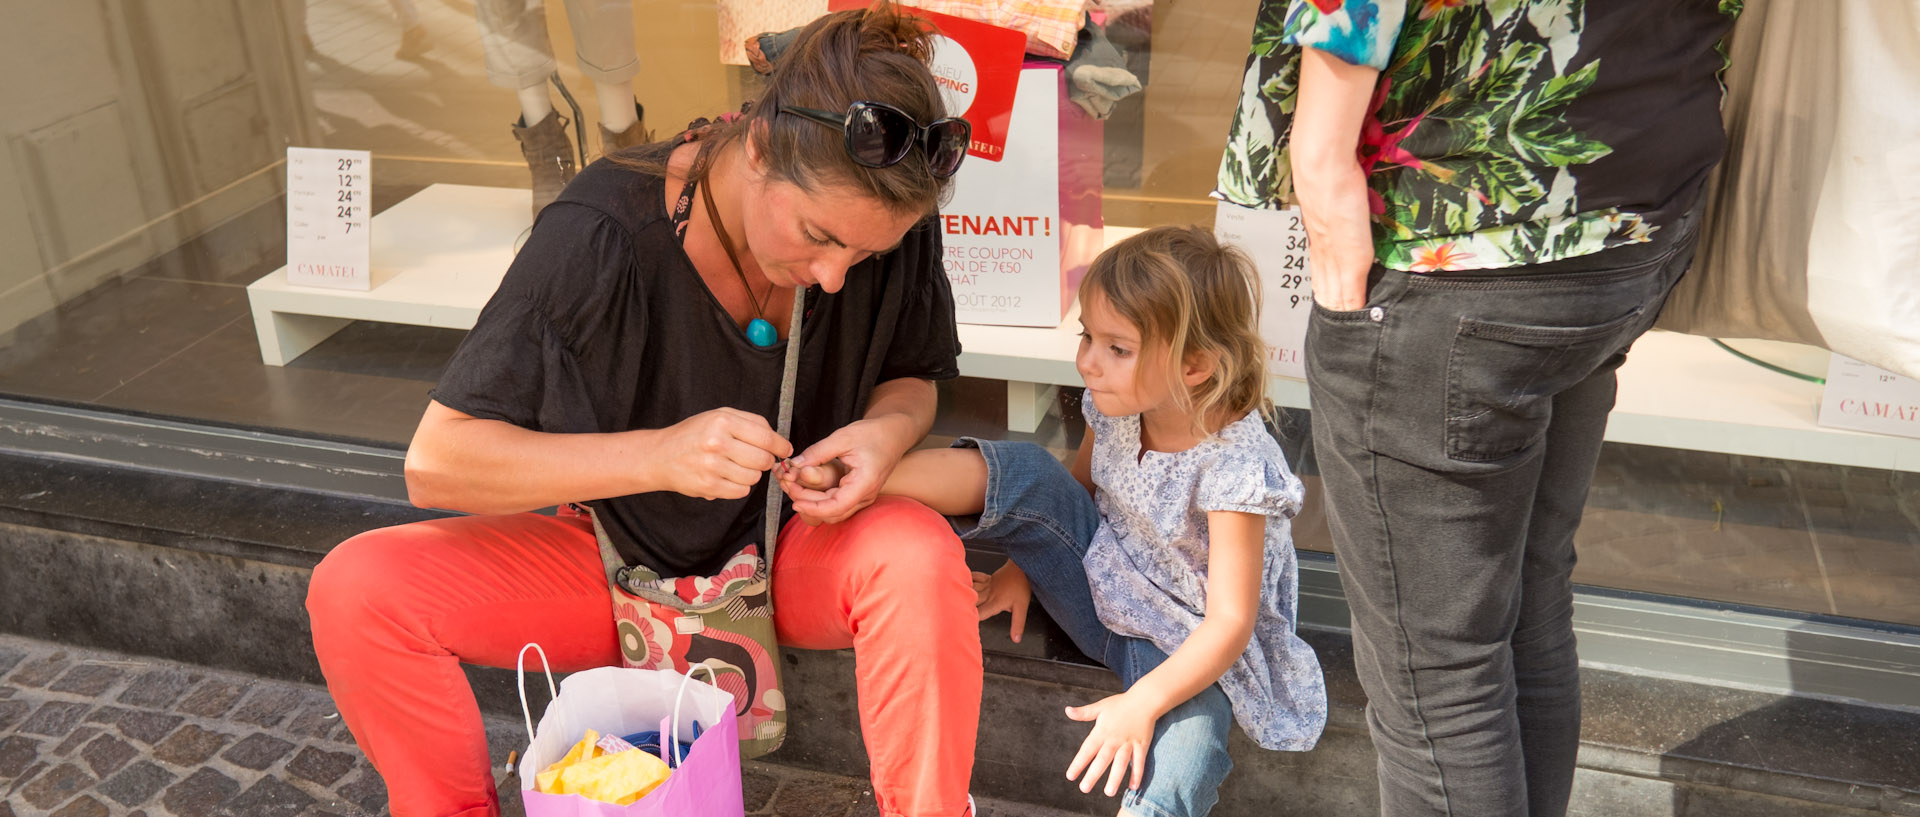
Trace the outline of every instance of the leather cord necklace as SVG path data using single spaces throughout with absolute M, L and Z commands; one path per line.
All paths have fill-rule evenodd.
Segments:
M 762 298 L 757 298 L 744 273 L 729 235 L 722 224 L 711 194 L 711 184 L 700 185 L 700 191 L 708 217 L 725 252 L 745 291 L 756 316 L 746 327 L 746 336 L 756 347 L 767 348 L 775 344 L 778 339 L 776 328 L 765 318 L 764 306 L 772 297 L 774 287 L 770 284 L 767 294 Z
M 783 438 L 791 438 L 802 325 L 805 298 L 796 292 L 790 320 L 788 346 L 784 357 L 781 385 L 776 412 L 776 432 Z M 764 317 L 763 300 L 757 300 L 739 262 L 731 240 L 722 224 L 710 192 L 710 185 L 703 185 L 700 190 L 706 211 L 718 238 L 744 288 L 757 317 L 748 324 L 747 333 L 749 341 L 762 348 L 770 347 L 778 341 L 776 329 Z M 765 565 L 770 575 L 773 564 L 773 553 L 780 529 L 783 494 L 779 487 L 776 469 L 768 472 L 767 478 L 764 543 Z M 773 289 L 770 285 L 765 301 L 771 301 Z

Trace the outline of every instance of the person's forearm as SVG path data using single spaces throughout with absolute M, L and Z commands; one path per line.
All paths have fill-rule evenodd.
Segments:
M 1361 129 L 1379 72 L 1365 66 L 1352 65 L 1311 47 L 1303 52 L 1300 88 L 1292 127 L 1289 151 L 1295 195 L 1301 210 L 1310 248 L 1309 256 L 1316 297 L 1331 309 L 1352 309 L 1364 305 L 1366 275 L 1374 260 L 1367 182 L 1357 155 Z
M 647 431 L 612 434 L 555 434 L 529 430 L 499 421 L 459 416 L 434 416 L 435 405 L 423 421 L 408 450 L 405 473 L 409 496 L 414 505 L 483 514 L 516 513 L 560 504 L 658 490 L 648 464 Z
M 1215 683 L 1245 652 L 1254 628 L 1254 619 L 1233 620 L 1209 615 L 1168 659 L 1134 684 L 1127 692 L 1130 697 L 1136 696 L 1149 705 L 1157 718 Z
M 886 430 L 886 438 L 894 461 L 920 443 L 930 431 L 937 407 L 937 392 L 932 382 L 917 378 L 901 378 L 876 384 L 870 396 L 869 407 L 862 420 L 881 423 Z
M 1218 680 L 1245 653 L 1255 626 L 1260 605 L 1262 569 L 1267 518 L 1263 515 L 1236 511 L 1209 511 L 1207 600 L 1202 621 L 1165 662 L 1137 682 L 1127 693 L 1153 708 L 1157 718 Z

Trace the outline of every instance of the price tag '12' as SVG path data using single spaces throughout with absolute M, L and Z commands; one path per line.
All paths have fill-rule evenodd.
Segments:
M 1305 378 L 1303 348 L 1312 297 L 1307 261 L 1307 238 L 1298 208 L 1270 210 L 1248 208 L 1222 201 L 1217 206 L 1215 233 L 1220 242 L 1236 246 L 1249 256 L 1259 271 L 1264 297 L 1261 313 L 1261 334 L 1268 347 L 1268 372 L 1273 375 L 1301 379 Z
M 372 285 L 370 261 L 370 152 L 289 147 L 288 152 L 287 238 L 288 254 L 288 284 L 369 291 Z

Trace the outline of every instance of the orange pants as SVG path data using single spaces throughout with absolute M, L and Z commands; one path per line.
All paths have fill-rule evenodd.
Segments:
M 459 663 L 512 667 L 523 644 L 539 642 L 558 672 L 619 664 L 610 598 L 590 522 L 585 516 L 528 514 L 434 520 L 371 531 L 338 545 L 315 570 L 307 600 L 316 652 L 339 711 L 358 743 L 387 783 L 393 815 L 497 815 L 499 811 L 480 712 Z M 944 519 L 915 501 L 883 497 L 845 523 L 810 527 L 794 519 L 781 534 L 773 576 L 775 626 L 781 644 L 804 649 L 854 649 L 861 724 L 880 812 L 911 817 L 965 814 L 981 696 L 982 668 L 975 599 L 961 545 Z

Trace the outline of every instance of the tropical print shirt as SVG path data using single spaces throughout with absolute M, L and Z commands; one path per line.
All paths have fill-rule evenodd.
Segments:
M 1382 71 L 1363 126 L 1358 158 L 1369 182 L 1377 260 L 1388 268 L 1412 271 L 1511 268 L 1579 256 L 1640 241 L 1681 217 L 1725 147 L 1721 118 L 1723 43 L 1741 3 L 1734 0 L 1262 0 L 1239 103 L 1218 177 L 1216 196 L 1247 207 L 1289 206 L 1293 197 L 1288 141 L 1296 100 L 1301 48 L 1310 47 Z

